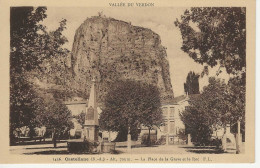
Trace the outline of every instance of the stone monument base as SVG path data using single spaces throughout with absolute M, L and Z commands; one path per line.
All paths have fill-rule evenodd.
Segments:
M 103 142 L 101 146 L 101 149 L 102 153 L 113 153 L 115 150 L 115 143 L 113 142 Z
M 100 148 L 101 144 L 98 142 L 92 142 L 82 139 L 78 139 L 74 140 L 69 140 L 67 143 L 67 149 L 69 153 L 101 153 L 101 146 Z
M 86 139 L 89 141 L 98 141 L 98 139 L 99 127 L 96 125 L 84 125 L 84 136 L 86 136 Z

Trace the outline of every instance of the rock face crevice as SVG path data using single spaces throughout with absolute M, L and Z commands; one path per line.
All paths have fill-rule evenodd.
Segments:
M 173 96 L 172 86 L 170 81 L 169 66 L 167 58 L 166 49 L 161 44 L 160 36 L 151 30 L 150 29 L 134 26 L 129 23 L 111 18 L 107 18 L 99 16 L 95 16 L 85 20 L 85 22 L 76 30 L 71 56 L 71 65 L 73 74 L 72 87 L 88 94 L 91 84 L 92 77 L 95 77 L 99 84 L 98 87 L 98 99 L 99 103 L 102 103 L 102 98 L 106 92 L 111 82 L 122 79 L 130 79 L 150 83 L 156 85 L 160 90 L 162 102 L 169 101 Z

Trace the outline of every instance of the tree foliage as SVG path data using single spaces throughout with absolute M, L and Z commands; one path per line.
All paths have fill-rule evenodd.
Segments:
M 78 121 L 79 125 L 80 123 L 83 128 L 85 121 L 86 113 L 82 111 L 80 114 L 72 116 Z
M 100 118 L 100 124 L 101 128 L 105 130 L 112 131 L 123 132 L 128 132 L 130 127 L 131 134 L 137 131 L 138 127 L 142 124 L 147 127 L 158 126 L 162 123 L 162 116 L 160 99 L 160 95 L 158 90 L 155 86 L 130 80 L 120 81 L 113 83 L 105 98 L 104 107 L 102 111 Z
M 51 99 L 45 99 L 44 102 L 47 106 L 45 106 L 43 110 L 39 111 L 36 116 L 35 120 L 37 120 L 40 125 L 38 126 L 44 126 L 50 129 L 55 129 L 57 133 L 58 132 L 62 132 L 67 130 L 67 131 L 71 128 L 73 128 L 73 124 L 71 120 L 72 118 L 71 112 L 63 103 L 58 100 L 53 99 L 49 98 Z
M 56 140 L 59 139 L 60 136 L 66 134 L 69 130 L 73 128 L 73 122 L 71 121 L 72 117 L 71 112 L 63 103 L 58 100 L 52 99 L 54 98 L 50 98 L 48 99 L 44 99 L 44 105 L 45 105 L 43 109 L 39 111 L 34 111 L 35 114 L 36 112 L 35 118 L 34 120 L 38 123 L 38 127 L 43 126 L 44 126 L 48 129 L 52 130 L 53 136 L 54 147 L 56 147 Z
M 227 124 L 234 125 L 238 120 L 242 120 L 242 125 L 244 125 L 245 119 L 245 84 L 240 82 L 246 80 L 244 79 L 232 78 L 227 85 L 223 80 L 213 78 L 212 76 L 209 80 L 209 85 L 204 88 L 202 94 L 192 98 L 191 97 L 190 104 L 186 109 L 181 115 L 181 119 L 185 124 L 187 133 L 190 133 L 194 142 L 201 144 L 209 142 L 209 139 L 211 136 L 212 131 L 222 128 L 225 128 Z M 236 87 L 233 86 L 236 85 Z
M 42 110 L 44 105 L 43 104 L 43 98 L 39 97 L 37 92 L 36 91 L 34 86 L 30 83 L 24 81 L 25 79 L 21 76 L 19 76 L 19 82 L 15 82 L 11 85 L 10 96 L 10 135 L 12 140 L 13 132 L 16 128 L 20 128 L 24 126 L 27 126 L 31 128 L 35 127 L 38 123 L 36 122 L 35 118 L 38 112 Z
M 184 89 L 185 93 L 189 94 L 187 95 L 194 94 L 199 94 L 199 79 L 200 75 L 193 73 L 195 72 L 190 71 L 187 76 L 186 79 L 186 83 L 184 83 Z
M 182 35 L 183 43 L 181 48 L 184 52 L 188 53 L 191 58 L 196 62 L 201 64 L 205 63 L 211 67 L 216 66 L 219 62 L 221 66 L 226 68 L 227 73 L 235 74 L 240 71 L 245 71 L 246 63 L 246 9 L 239 7 L 196 7 L 186 10 L 182 16 L 180 21 L 177 19 L 174 24 L 180 29 Z M 194 28 L 194 25 L 198 29 Z
M 68 40 L 61 34 L 66 27 L 66 20 L 62 20 L 59 27 L 54 31 L 48 32 L 46 27 L 39 23 L 47 17 L 46 13 L 47 7 L 41 7 L 36 8 L 30 7 L 12 7 L 10 11 L 10 62 L 10 140 L 13 141 L 13 131 L 17 128 L 24 126 L 33 127 L 40 124 L 36 119 L 39 112 L 49 105 L 44 100 L 44 95 L 40 94 L 39 90 L 33 82 L 32 80 L 36 74 L 36 77 L 42 69 L 43 61 L 49 61 L 54 58 L 63 57 L 69 52 L 61 46 Z
M 35 52 L 35 50 L 40 51 L 36 49 L 43 47 L 40 44 L 43 42 L 41 40 L 44 35 L 38 33 L 38 31 L 44 30 L 46 28 L 42 25 L 37 24 L 48 16 L 45 13 L 47 9 L 43 7 L 38 8 L 34 11 L 33 7 L 12 7 L 11 10 L 10 16 L 11 44 L 10 42 L 11 47 L 10 60 L 11 70 L 15 70 L 15 72 L 22 72 L 31 70 L 38 66 L 42 59 L 41 54 Z
M 10 42 L 11 47 L 10 60 L 11 69 L 18 73 L 22 73 L 30 71 L 37 69 L 42 62 L 47 59 L 59 55 L 66 53 L 68 50 L 60 47 L 67 42 L 67 38 L 62 35 L 62 31 L 66 28 L 66 19 L 64 19 L 60 22 L 60 26 L 54 31 L 47 32 L 46 27 L 39 23 L 47 17 L 46 13 L 47 7 L 39 7 L 35 9 L 32 7 L 12 7 L 10 15 L 11 43 Z
M 213 78 L 209 78 L 209 85 L 205 87 L 201 95 L 190 101 L 190 105 L 182 115 L 182 119 L 191 133 L 195 141 L 204 141 L 209 138 L 206 135 L 210 136 L 210 132 L 218 127 L 225 127 L 225 125 L 229 123 L 233 124 L 238 120 L 242 120 L 242 127 L 244 127 L 245 106 L 246 66 L 246 9 L 239 7 L 196 7 L 186 10 L 182 16 L 180 21 L 177 19 L 174 24 L 180 29 L 183 41 L 181 49 L 191 57 L 195 62 L 206 65 L 201 75 L 208 74 L 208 66 L 213 67 L 219 64 L 220 66 L 217 75 L 220 71 L 221 66 L 225 68 L 228 74 L 232 74 L 234 77 L 230 78 L 227 85 L 223 81 L 217 80 Z M 205 134 L 204 140 L 198 140 Z M 200 131 L 207 131 L 200 135 Z

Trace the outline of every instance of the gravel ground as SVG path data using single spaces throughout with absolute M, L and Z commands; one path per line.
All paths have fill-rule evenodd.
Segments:
M 224 153 L 218 150 L 217 150 L 213 147 L 198 147 L 183 145 L 168 145 L 170 146 L 162 145 L 158 145 L 160 146 L 144 147 L 145 146 L 132 147 L 131 155 L 132 154 L 222 154 Z M 62 143 L 57 143 L 57 148 L 53 148 L 53 144 L 43 144 L 27 145 L 11 146 L 10 149 L 10 153 L 13 154 L 68 154 L 67 149 L 67 143 L 65 142 L 60 142 Z M 126 147 L 116 147 L 116 153 L 119 154 L 128 153 Z M 231 154 L 236 152 L 235 149 L 228 148 L 228 152 L 224 154 Z M 244 143 L 242 146 L 242 153 L 244 153 Z

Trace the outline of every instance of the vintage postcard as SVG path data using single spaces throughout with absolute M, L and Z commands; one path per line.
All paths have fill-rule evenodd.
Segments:
M 1 41 L 1 111 L 0 122 L 2 132 L 0 139 L 0 163 L 253 163 L 255 159 L 255 14 L 255 0 L 203 0 L 193 1 L 147 0 L 123 1 L 113 0 L 85 1 L 81 0 L 67 1 L 9 1 L 1 0 Z

